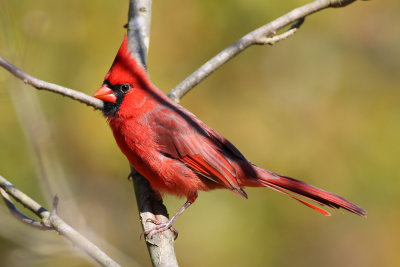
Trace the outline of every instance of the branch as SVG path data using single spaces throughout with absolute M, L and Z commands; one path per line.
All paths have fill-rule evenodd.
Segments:
M 132 51 L 136 61 L 147 69 L 147 58 L 149 47 L 150 30 L 151 22 L 151 14 L 152 0 L 129 0 L 128 25 L 127 23 L 129 46 L 130 50 Z
M 249 47 L 253 45 L 268 44 L 272 44 L 280 40 L 282 40 L 294 34 L 301 24 L 294 28 L 289 29 L 287 32 L 277 36 L 268 38 L 268 37 L 284 27 L 293 23 L 304 20 L 305 17 L 323 9 L 331 7 L 342 7 L 352 3 L 356 0 L 317 0 L 315 1 L 295 9 L 288 13 L 261 27 L 247 34 L 212 58 L 204 64 L 197 70 L 190 75 L 173 89 L 167 95 L 177 103 L 182 97 L 203 80 L 235 56 Z M 298 24 L 297 22 L 294 26 Z
M 155 219 L 162 222 L 168 222 L 168 213 L 166 207 L 164 206 L 159 194 L 153 191 L 148 181 L 137 173 L 133 174 L 133 179 L 135 183 L 135 193 L 140 213 L 140 218 L 144 231 L 154 226 L 154 224 L 148 220 L 151 219 Z M 146 242 L 152 263 L 153 267 L 160 266 L 169 266 L 173 267 L 178 265 L 174 250 L 174 241 L 175 235 L 169 230 L 161 233 L 150 236 L 151 235 L 146 236 Z
M 18 220 L 28 225 L 40 230 L 53 230 L 53 228 L 45 225 L 41 222 L 35 220 L 24 214 L 18 210 L 7 193 L 3 188 L 0 188 L 0 193 L 3 199 L 11 214 Z
M 129 47 L 135 58 L 143 67 L 147 69 L 147 56 L 149 45 L 151 17 L 151 12 L 152 0 L 130 0 L 127 29 L 128 27 L 128 35 Z M 133 181 L 136 198 L 143 230 L 144 231 L 151 229 L 154 225 L 151 221 L 157 220 L 163 222 L 168 222 L 168 214 L 167 210 L 158 194 L 151 187 L 148 181 L 142 176 L 131 166 L 131 176 Z M 153 266 L 178 266 L 174 250 L 174 235 L 171 229 L 152 236 L 148 235 L 145 237 L 151 261 Z
M 1 195 L 6 202 L 7 205 L 12 214 L 20 220 L 36 228 L 40 228 L 43 230 L 50 230 L 52 229 L 64 236 L 76 246 L 83 250 L 91 257 L 95 260 L 102 266 L 112 266 L 116 267 L 121 266 L 114 261 L 97 247 L 61 219 L 57 214 L 58 197 L 54 197 L 53 209 L 52 213 L 48 211 L 28 196 L 19 190 L 3 177 L 0 176 L 0 188 Z M 19 202 L 38 216 L 41 220 L 41 222 L 36 221 L 28 217 L 18 210 L 12 202 L 8 195 L 11 195 L 15 200 Z M 32 223 L 28 223 L 30 219 Z
M 40 90 L 45 90 L 65 96 L 78 101 L 92 107 L 96 109 L 102 109 L 103 105 L 102 101 L 78 91 L 55 84 L 43 81 L 34 77 L 23 71 L 6 60 L 0 56 L 0 66 L 1 66 L 15 76 L 21 80 L 25 83 L 30 85 Z

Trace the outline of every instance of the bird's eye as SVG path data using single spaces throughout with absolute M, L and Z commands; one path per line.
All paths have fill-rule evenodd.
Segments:
M 126 93 L 131 87 L 129 84 L 122 84 L 120 87 L 122 91 L 122 92 Z

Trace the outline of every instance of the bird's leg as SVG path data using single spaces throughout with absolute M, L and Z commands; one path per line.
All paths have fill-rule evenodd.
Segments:
M 173 216 L 168 222 L 162 223 L 159 221 L 155 219 L 147 219 L 147 221 L 149 221 L 157 225 L 154 227 L 143 232 L 144 236 L 145 235 L 151 234 L 150 238 L 151 237 L 155 234 L 162 232 L 169 229 L 174 232 L 175 236 L 175 240 L 178 236 L 178 231 L 172 226 L 180 214 L 181 214 L 194 202 L 197 197 L 197 193 L 196 195 L 189 198 L 188 199 L 184 204 Z

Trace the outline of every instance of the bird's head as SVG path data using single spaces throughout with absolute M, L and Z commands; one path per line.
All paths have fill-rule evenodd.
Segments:
M 137 63 L 128 47 L 128 41 L 126 36 L 125 36 L 112 65 L 105 77 L 102 87 L 94 93 L 94 97 L 104 101 L 104 106 L 103 111 L 104 115 L 109 117 L 116 115 L 127 96 L 133 93 L 134 88 L 146 88 L 146 83 L 149 82 L 145 69 Z

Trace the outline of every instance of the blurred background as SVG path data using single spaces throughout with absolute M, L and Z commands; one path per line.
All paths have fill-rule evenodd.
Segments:
M 396 0 L 386 0 L 384 5 L 379 1 L 357 2 L 345 8 L 325 10 L 309 17 L 296 35 L 273 46 L 251 47 L 213 74 L 182 99 L 181 104 L 234 143 L 255 164 L 273 171 L 304 180 L 314 185 L 345 197 L 368 211 L 368 218 L 362 218 L 347 212 L 333 212 L 333 216 L 325 217 L 283 195 L 267 189 L 246 189 L 250 199 L 244 200 L 226 190 L 200 193 L 198 200 L 174 225 L 181 232 L 176 242 L 176 253 L 181 266 L 400 266 L 400 209 L 400 186 L 399 181 L 400 137 L 400 3 Z M 101 113 L 72 100 L 27 86 L 0 68 L 0 174 L 49 209 L 54 194 L 60 197 L 59 213 L 62 218 L 98 245 L 123 266 L 151 266 L 145 243 L 138 238 L 142 230 L 138 218 L 136 203 L 131 184 L 127 179 L 129 170 L 127 161 L 120 152 Z M 98 1 L 0 0 L 0 55 L 35 77 L 91 94 L 100 86 L 125 33 L 123 26 L 127 21 L 128 1 Z M 153 1 L 152 26 L 149 56 L 149 72 L 154 83 L 167 92 L 207 60 L 248 32 L 307 2 L 303 1 L 226 0 L 220 1 L 207 0 L 187 1 Z M 54 232 L 40 232 L 13 219 L 2 202 L 0 208 L 0 266 L 96 266 L 95 262 Z M 164 201 L 171 215 L 186 201 L 167 195 Z

